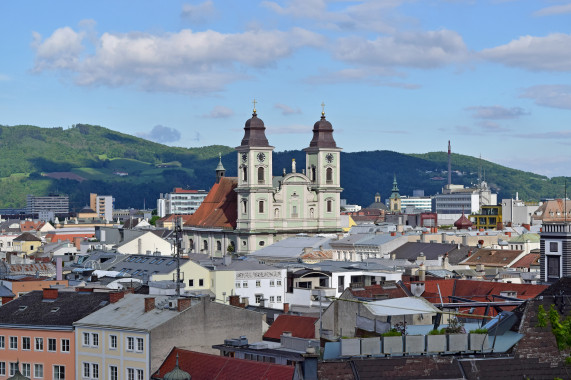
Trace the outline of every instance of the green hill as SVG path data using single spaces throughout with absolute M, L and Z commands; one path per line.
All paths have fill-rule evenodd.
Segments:
M 78 210 L 88 203 L 90 192 L 114 195 L 116 208 L 153 206 L 160 194 L 171 191 L 175 187 L 185 187 L 208 190 L 214 181 L 219 151 L 222 155 L 228 176 L 235 176 L 237 164 L 234 149 L 226 146 L 210 146 L 199 148 L 170 147 L 97 126 L 78 124 L 68 129 L 27 126 L 0 126 L 0 208 L 24 207 L 26 194 L 44 195 L 56 192 L 70 195 L 70 208 Z M 394 172 L 397 176 L 401 195 L 411 195 L 413 189 L 424 189 L 427 196 L 439 192 L 446 181 L 447 154 L 443 152 L 409 155 L 388 151 L 342 153 L 341 171 L 343 191 L 342 196 L 352 203 L 368 205 L 377 191 L 381 193 L 383 199 L 390 196 Z M 499 198 L 514 196 L 517 190 L 523 200 L 536 200 L 546 197 L 563 196 L 564 177 L 550 178 L 532 173 L 512 169 L 464 155 L 453 154 L 453 171 L 453 183 L 468 185 L 477 181 L 478 168 L 481 164 L 489 185 L 499 193 Z M 290 171 L 292 158 L 296 159 L 298 168 L 304 167 L 305 155 L 302 151 L 274 152 L 274 175 L 280 175 L 283 167 Z

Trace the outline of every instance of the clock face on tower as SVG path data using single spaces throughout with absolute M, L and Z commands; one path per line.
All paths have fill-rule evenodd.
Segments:
M 241 158 L 242 158 L 242 162 L 244 162 L 244 164 L 247 160 L 247 155 L 246 153 L 242 153 Z
M 330 154 L 327 154 L 325 158 L 326 158 L 326 160 L 328 163 L 332 163 L 334 158 L 333 154 L 329 153 Z
M 261 153 L 258 153 L 257 158 L 259 162 L 263 162 L 265 159 L 265 154 L 263 152 L 259 152 Z

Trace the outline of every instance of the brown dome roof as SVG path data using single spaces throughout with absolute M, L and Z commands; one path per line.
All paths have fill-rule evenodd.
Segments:
M 337 148 L 336 143 L 333 137 L 333 131 L 332 124 L 326 120 L 324 113 L 322 113 L 321 119 L 314 124 L 313 133 L 313 137 L 310 143 L 310 147 L 327 148 Z
M 467 229 L 473 226 L 472 222 L 464 215 L 464 212 L 461 217 L 454 223 L 454 226 L 458 229 Z
M 244 127 L 245 133 L 243 138 L 241 142 L 241 146 L 262 147 L 269 147 L 268 141 L 265 135 L 265 127 L 263 121 L 257 117 L 257 113 L 254 111 L 251 119 L 247 120 Z

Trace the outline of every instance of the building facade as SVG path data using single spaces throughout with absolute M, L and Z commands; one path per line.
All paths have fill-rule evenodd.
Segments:
M 111 195 L 99 195 L 91 192 L 90 197 L 90 208 L 95 211 L 98 216 L 102 219 L 108 221 L 113 221 L 114 199 Z
M 198 208 L 208 193 L 204 190 L 192 190 L 179 188 L 175 188 L 172 193 L 160 194 L 160 197 L 157 201 L 157 215 L 161 218 L 171 214 L 182 215 L 189 215 L 194 213 Z
M 41 212 L 43 213 L 51 211 L 55 214 L 69 214 L 69 197 L 65 195 L 52 194 L 48 196 L 41 196 L 27 195 L 26 200 L 26 213 L 31 214 L 38 214 Z
M 254 110 L 252 117 L 245 124 L 241 145 L 236 148 L 238 178 L 218 177 L 217 181 L 199 209 L 185 224 L 185 247 L 189 252 L 204 253 L 214 256 L 221 256 L 229 252 L 247 254 L 281 239 L 300 233 L 337 233 L 342 231 L 340 213 L 340 149 L 334 141 L 332 124 L 326 120 L 324 112 L 313 128 L 313 138 L 306 150 L 305 168 L 298 172 L 296 161 L 292 160 L 291 172 L 278 176 L 273 176 L 273 149 L 265 135 L 265 125 Z
M 554 282 L 563 277 L 567 277 L 571 276 L 571 222 L 564 220 L 559 221 L 544 222 L 540 236 L 540 272 L 541 280 L 547 282 Z

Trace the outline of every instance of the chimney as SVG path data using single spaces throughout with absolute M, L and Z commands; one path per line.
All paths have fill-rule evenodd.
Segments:
M 396 230 L 395 232 L 391 232 L 390 235 L 391 236 L 396 236 Z
M 116 292 L 110 292 L 109 295 L 109 302 L 111 303 L 115 303 L 124 297 L 124 293 L 120 291 Z
M 307 347 L 306 353 L 301 355 L 305 358 L 301 363 L 302 370 L 303 374 L 303 378 L 306 380 L 318 380 L 318 359 L 319 355 L 316 354 L 315 347 Z
M 290 313 L 289 312 L 289 307 L 290 307 L 289 303 L 284 303 L 283 306 L 283 310 L 284 314 Z
M 57 257 L 56 258 L 56 279 L 57 281 L 61 281 L 63 276 L 62 275 L 62 258 L 63 257 L 59 256 Z
M 522 227 L 529 231 L 531 228 L 532 227 L 528 224 L 522 224 Z
M 229 304 L 233 306 L 239 307 L 240 305 L 240 296 L 238 295 L 233 295 L 229 296 Z
M 145 313 L 150 311 L 154 309 L 155 307 L 155 298 L 153 297 L 148 297 L 144 299 L 144 311 Z
M 58 289 L 56 288 L 44 288 L 43 291 L 43 299 L 57 299 L 58 297 Z
M 181 312 L 187 309 L 191 306 L 191 299 L 189 298 L 180 298 L 179 297 L 177 306 L 178 312 Z
M 419 273 L 419 281 L 424 282 L 425 280 L 425 275 L 426 273 L 424 263 L 421 263 L 419 266 L 418 275 Z

